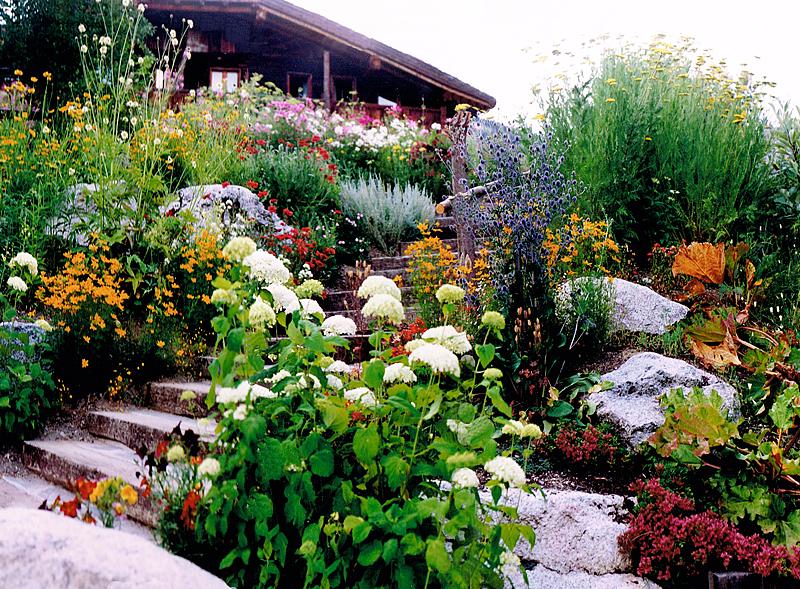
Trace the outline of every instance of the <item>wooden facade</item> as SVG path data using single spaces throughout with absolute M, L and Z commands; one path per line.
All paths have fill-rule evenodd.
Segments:
M 272 82 L 287 94 L 321 100 L 332 109 L 341 102 L 358 101 L 365 104 L 368 114 L 379 116 L 383 110 L 396 103 L 408 117 L 443 123 L 445 118 L 452 115 L 457 104 L 466 103 L 485 110 L 495 106 L 494 98 L 424 62 L 283 0 L 153 0 L 148 3 L 147 18 L 156 25 L 180 29 L 184 19 L 193 21 L 194 26 L 187 36 L 187 46 L 193 56 L 185 65 L 181 82 L 183 92 L 207 86 L 216 90 L 233 88 L 254 73 L 261 74 L 265 82 Z

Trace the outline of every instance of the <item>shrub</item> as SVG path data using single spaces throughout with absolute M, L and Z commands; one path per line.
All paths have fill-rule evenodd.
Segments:
M 360 218 L 370 240 L 374 244 L 383 252 L 393 254 L 397 249 L 399 242 L 413 234 L 419 223 L 429 223 L 433 221 L 434 211 L 430 195 L 414 185 L 401 186 L 395 183 L 389 187 L 373 175 L 368 178 L 343 182 L 341 186 L 342 209 L 347 216 Z
M 566 165 L 586 188 L 579 200 L 580 208 L 595 216 L 607 216 L 613 219 L 616 234 L 626 243 L 634 245 L 640 253 L 646 253 L 654 242 L 678 242 L 683 238 L 693 240 L 716 240 L 733 236 L 754 223 L 770 190 L 766 120 L 759 102 L 759 85 L 744 78 L 737 81 L 729 80 L 721 66 L 701 56 L 694 63 L 687 47 L 675 47 L 659 42 L 644 50 L 629 49 L 623 54 L 606 54 L 595 75 L 585 83 L 550 97 L 546 118 L 556 137 L 569 143 Z
M 530 528 L 513 522 L 517 510 L 498 502 L 506 486 L 527 487 L 522 469 L 511 458 L 499 456 L 495 436 L 501 435 L 496 411 L 510 415 L 495 374 L 486 372 L 494 355 L 490 342 L 478 347 L 475 370 L 449 350 L 471 351 L 465 334 L 437 343 L 417 341 L 410 356 L 392 356 L 390 327 L 403 321 L 403 307 L 396 297 L 397 287 L 387 279 L 372 279 L 363 312 L 373 327 L 371 360 L 352 367 L 332 359 L 348 344 L 339 334 L 353 333 L 345 318 L 329 318 L 320 329 L 321 314 L 311 304 L 292 312 L 292 290 L 253 281 L 243 266 L 235 265 L 227 277 L 214 282 L 221 294 L 213 296 L 221 312 L 213 321 L 221 351 L 211 367 L 213 385 L 208 401 L 219 408 L 219 438 L 211 451 L 219 467 L 210 475 L 207 495 L 197 506 L 196 534 L 221 560 L 215 563 L 233 586 L 279 586 L 378 587 L 401 586 L 456 587 L 502 587 L 506 571 L 518 567 L 518 559 L 508 552 L 522 535 L 533 542 Z M 477 491 L 478 480 L 471 468 L 486 464 L 492 499 L 481 500 Z M 269 346 L 263 306 L 270 309 L 277 332 L 288 336 Z M 258 313 L 240 302 L 254 299 L 260 297 Z M 495 328 L 487 328 L 487 340 L 497 335 Z M 275 358 L 276 366 L 266 368 L 266 358 Z M 279 261 L 271 260 L 270 265 L 277 276 Z M 487 400 L 481 405 L 475 402 L 479 394 Z
M 336 181 L 336 169 L 327 151 L 322 147 L 305 150 L 293 150 L 285 146 L 275 149 L 261 148 L 252 156 L 246 160 L 238 175 L 230 179 L 233 184 L 246 185 L 248 181 L 257 183 L 266 194 L 294 213 L 293 226 L 313 226 L 319 215 L 328 215 L 339 208 L 339 193 Z

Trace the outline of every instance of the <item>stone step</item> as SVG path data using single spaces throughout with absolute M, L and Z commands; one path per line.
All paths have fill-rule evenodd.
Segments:
M 23 445 L 22 457 L 25 465 L 31 470 L 49 482 L 70 488 L 80 476 L 96 480 L 109 477 L 118 477 L 139 490 L 141 468 L 139 458 L 133 450 L 121 443 L 108 440 L 94 439 L 89 441 L 73 440 L 42 440 L 26 441 Z M 156 526 L 157 514 L 149 500 L 141 496 L 135 505 L 129 507 L 127 514 L 132 519 L 151 527 Z
M 137 408 L 126 408 L 121 411 L 94 411 L 87 414 L 86 422 L 88 431 L 97 436 L 119 442 L 135 450 L 143 446 L 149 451 L 154 450 L 163 437 L 173 431 L 176 427 L 180 426 L 182 433 L 191 430 L 198 434 L 205 441 L 212 441 L 214 437 L 214 425 L 208 425 L 202 426 L 194 419 L 154 410 Z
M 211 387 L 211 381 L 199 381 L 197 382 L 153 382 L 148 385 L 147 402 L 148 407 L 155 410 L 178 415 L 193 417 L 197 416 L 202 417 L 208 415 L 208 410 L 205 404 L 205 399 Z M 196 394 L 196 399 L 192 401 L 181 401 L 182 392 L 189 390 Z
M 393 280 L 394 280 L 399 276 L 402 278 L 403 282 L 400 286 L 404 285 L 410 281 L 410 273 L 408 269 L 404 268 L 395 268 L 397 269 L 380 270 L 372 269 L 372 275 L 377 275 L 384 276 Z
M 411 256 L 405 255 L 403 256 L 390 256 L 374 257 L 370 260 L 370 264 L 373 271 L 380 270 L 403 269 L 407 267 L 412 258 Z
M 449 246 L 452 251 L 457 252 L 458 247 L 457 238 L 447 238 L 442 240 L 443 245 Z M 407 242 L 402 242 L 400 247 L 401 255 L 408 255 L 407 252 L 408 247 L 416 242 L 413 241 L 409 241 Z

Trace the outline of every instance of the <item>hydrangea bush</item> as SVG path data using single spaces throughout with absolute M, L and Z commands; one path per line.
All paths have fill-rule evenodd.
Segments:
M 232 586 L 383 587 L 503 587 L 505 575 L 520 564 L 511 551 L 522 536 L 533 543 L 533 530 L 516 522 L 516 510 L 500 501 L 508 487 L 528 489 L 523 469 L 512 456 L 502 454 L 496 440 L 509 429 L 511 410 L 503 400 L 498 370 L 490 367 L 499 330 L 490 316 L 483 326 L 483 343 L 475 346 L 446 322 L 463 290 L 443 290 L 445 324 L 432 329 L 406 344 L 407 355 L 392 356 L 391 336 L 405 315 L 398 286 L 383 277 L 368 277 L 357 294 L 366 300 L 363 313 L 372 326 L 370 360 L 354 365 L 333 358 L 346 356 L 354 324 L 346 317 L 329 317 L 297 297 L 299 288 L 265 255 L 254 251 L 232 265 L 231 273 L 214 284 L 226 294 L 215 297 L 220 313 L 213 321 L 218 337 L 218 356 L 211 366 L 213 386 L 207 402 L 218 410 L 218 438 L 211 451 L 217 467 L 207 477 L 211 485 L 198 507 L 195 534 L 218 564 L 218 571 Z M 487 472 L 487 493 L 478 492 L 480 466 Z M 240 257 L 250 250 L 238 243 L 226 249 Z M 248 260 L 260 259 L 256 272 Z

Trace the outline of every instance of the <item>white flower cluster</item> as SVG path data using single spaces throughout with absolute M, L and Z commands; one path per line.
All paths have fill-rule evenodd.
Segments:
M 28 253 L 23 251 L 16 254 L 9 262 L 9 266 L 12 268 L 26 268 L 30 274 L 34 276 L 38 275 L 38 263 L 35 257 Z
M 311 298 L 320 296 L 324 291 L 324 286 L 319 280 L 313 279 L 308 279 L 295 288 L 295 292 L 299 298 Z
M 378 275 L 371 275 L 364 280 L 357 291 L 357 296 L 362 299 L 368 299 L 376 295 L 382 294 L 391 296 L 400 302 L 402 299 L 400 290 L 396 283 L 390 279 L 386 277 Z
M 242 381 L 236 388 L 226 387 L 219 387 L 216 391 L 216 402 L 221 405 L 238 404 L 246 402 L 249 394 L 250 400 L 261 398 L 274 398 L 278 395 L 271 390 L 261 385 L 251 383 L 247 381 Z
M 259 296 L 251 306 L 249 310 L 249 323 L 256 329 L 262 331 L 269 327 L 274 326 L 276 321 L 276 314 L 271 306 Z
M 352 336 L 356 334 L 357 328 L 356 324 L 352 319 L 344 317 L 340 315 L 335 315 L 325 319 L 321 325 L 323 332 L 326 336 Z
M 537 439 L 542 436 L 542 432 L 539 426 L 532 424 L 527 424 L 514 420 L 509 420 L 504 425 L 500 433 L 516 436 L 522 438 L 531 437 L 529 438 Z
M 457 331 L 453 326 L 447 325 L 429 329 L 424 332 L 421 337 L 423 340 L 440 344 L 454 353 L 460 355 L 469 352 L 472 348 L 465 333 Z
M 377 405 L 377 401 L 373 392 L 368 387 L 360 387 L 347 390 L 344 393 L 345 400 L 355 403 L 359 403 L 365 407 L 372 407 Z
M 263 250 L 257 250 L 242 260 L 243 265 L 248 268 L 249 276 L 253 279 L 267 285 L 278 284 L 284 284 L 291 279 L 291 273 L 277 257 Z
M 436 292 L 435 296 L 440 303 L 458 303 L 464 300 L 465 296 L 465 290 L 457 286 L 449 284 L 443 284 Z
M 310 299 L 299 299 L 300 309 L 301 307 L 302 315 L 306 318 L 313 316 L 319 316 L 324 317 L 325 315 L 324 311 L 317 301 Z
M 18 276 L 12 276 L 7 279 L 7 283 L 8 287 L 15 291 L 25 293 L 28 289 L 28 287 L 24 280 Z
M 417 381 L 417 377 L 411 368 L 401 363 L 395 363 L 387 366 L 384 373 L 383 382 L 389 384 L 397 382 L 401 382 L 407 384 L 411 384 Z
M 220 473 L 220 464 L 217 459 L 211 458 L 205 458 L 198 467 L 198 473 L 200 476 L 213 477 Z
M 326 372 L 331 373 L 346 374 L 352 372 L 352 367 L 344 362 L 340 360 L 336 360 L 329 365 L 325 370 Z
M 526 482 L 526 477 L 524 472 L 517 462 L 508 457 L 498 456 L 487 462 L 484 466 L 485 470 L 492 475 L 493 478 L 508 484 L 513 487 L 522 487 Z
M 224 247 L 222 251 L 223 255 L 237 262 L 241 262 L 251 255 L 255 253 L 257 249 L 257 245 L 251 238 L 242 236 L 243 237 L 235 237 L 228 242 Z
M 386 321 L 393 324 L 398 325 L 404 320 L 405 315 L 402 303 L 396 298 L 388 294 L 375 294 L 365 303 L 362 309 L 362 315 L 367 319 L 376 319 Z
M 447 373 L 457 378 L 460 376 L 460 367 L 458 358 L 452 351 L 439 344 L 426 342 L 416 347 L 409 355 L 409 362 L 419 362 L 426 365 L 435 374 Z
M 475 471 L 469 468 L 460 468 L 455 470 L 451 476 L 451 481 L 456 487 L 465 488 L 479 487 L 479 480 Z
M 298 298 L 294 292 L 282 284 L 275 283 L 268 286 L 266 290 L 272 295 L 274 307 L 278 310 L 282 310 L 288 314 L 300 309 L 300 303 Z

